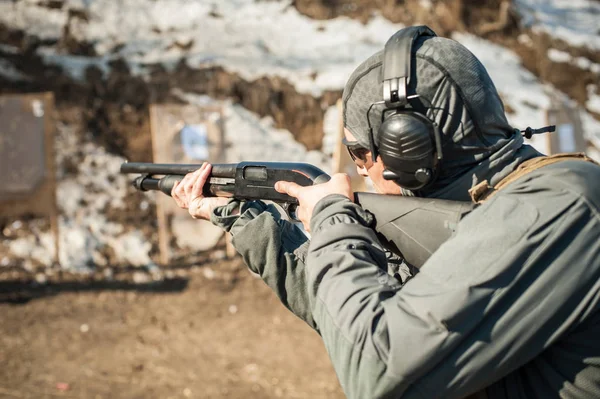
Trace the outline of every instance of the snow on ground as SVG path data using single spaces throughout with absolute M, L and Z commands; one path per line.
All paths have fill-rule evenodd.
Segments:
M 231 0 L 227 1 L 207 0 L 192 1 L 182 0 L 67 0 L 61 9 L 50 9 L 40 6 L 38 0 L 26 0 L 17 2 L 0 1 L 0 22 L 10 26 L 23 29 L 44 39 L 59 39 L 68 20 L 68 8 L 79 9 L 85 12 L 89 21 L 71 20 L 70 31 L 76 38 L 92 43 L 100 57 L 93 59 L 62 55 L 51 47 L 43 47 L 38 51 L 50 62 L 65 66 L 75 77 L 82 78 L 84 69 L 93 62 L 106 71 L 109 59 L 126 58 L 136 73 L 144 73 L 144 64 L 163 63 L 168 67 L 176 65 L 183 57 L 191 67 L 220 65 L 250 80 L 267 75 L 276 75 L 287 78 L 300 92 L 318 95 L 323 89 L 337 89 L 343 86 L 346 77 L 359 62 L 382 47 L 389 36 L 402 27 L 376 15 L 366 24 L 347 18 L 319 21 L 303 16 L 287 1 Z M 598 21 L 600 17 L 600 3 L 593 0 L 515 0 L 515 7 L 526 25 L 577 46 L 600 49 Z
M 586 47 L 592 50 L 600 51 L 600 36 L 599 32 L 600 4 L 597 0 L 514 0 L 517 12 L 522 17 L 522 21 L 525 26 L 530 27 L 535 31 L 540 31 L 546 33 L 552 37 L 562 40 L 575 47 Z
M 57 199 L 62 214 L 60 222 L 61 239 L 60 246 L 61 250 L 60 257 L 62 266 L 75 269 L 95 264 L 102 264 L 102 258 L 95 252 L 104 245 L 111 246 L 117 259 L 135 266 L 150 264 L 149 252 L 152 246 L 139 231 L 126 232 L 122 225 L 106 221 L 104 214 L 107 207 L 117 209 L 123 208 L 123 200 L 129 183 L 126 177 L 117 175 L 123 159 L 108 153 L 103 148 L 91 143 L 87 143 L 78 149 L 86 155 L 78 166 L 78 175 L 61 180 L 57 189 Z
M 252 0 L 214 1 L 161 0 L 150 2 L 143 0 L 96 0 L 85 2 L 69 0 L 68 5 L 80 7 L 89 14 L 89 22 L 74 22 L 71 31 L 78 39 L 92 42 L 100 58 L 93 60 L 61 55 L 52 47 L 41 48 L 40 52 L 48 61 L 64 66 L 77 78 L 82 78 L 84 69 L 93 62 L 106 71 L 108 60 L 122 57 L 128 60 L 134 72 L 144 73 L 144 64 L 162 63 L 168 67 L 175 66 L 183 57 L 191 67 L 220 65 L 250 81 L 269 74 L 288 78 L 300 92 L 319 95 L 324 89 L 339 89 L 357 63 L 379 49 L 382 43 L 399 27 L 380 17 L 375 17 L 366 25 L 344 17 L 327 21 L 316 21 L 302 15 L 286 1 L 256 2 Z M 0 2 L 0 22 L 22 29 L 46 39 L 59 39 L 67 20 L 66 6 L 61 10 L 43 8 L 30 1 Z
M 548 51 L 547 55 L 550 60 L 556 63 L 570 63 L 583 70 L 588 70 L 599 75 L 600 71 L 600 64 L 592 62 L 588 58 L 582 57 L 573 57 L 567 52 L 551 48 Z
M 599 88 L 596 84 L 596 86 L 592 85 L 588 85 L 587 87 L 588 91 L 588 100 L 586 104 L 586 108 L 596 113 L 600 114 L 600 93 L 596 90 L 599 90 Z

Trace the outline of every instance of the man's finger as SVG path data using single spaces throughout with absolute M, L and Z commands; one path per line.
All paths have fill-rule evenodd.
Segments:
M 181 181 L 175 181 L 175 182 L 171 191 L 171 195 L 173 199 L 174 199 L 178 206 L 181 206 L 184 197 L 181 185 Z
M 179 183 L 179 181 L 175 181 L 172 188 L 171 193 L 171 198 L 172 196 L 175 200 L 177 196 L 177 194 L 176 189 Z
M 185 201 L 180 195 L 180 190 L 177 190 L 178 185 L 180 181 L 176 181 L 174 184 L 173 189 L 172 187 L 171 195 L 175 202 L 178 207 L 185 209 L 187 208 Z
M 188 183 L 192 177 L 192 173 L 187 173 L 189 174 L 184 175 L 182 179 L 179 181 L 178 188 L 180 195 L 187 195 L 186 188 L 188 184 Z
M 185 195 L 189 198 L 194 184 L 196 180 L 197 172 L 197 171 L 186 174 L 182 183 L 183 189 L 185 193 Z
M 192 172 L 186 174 L 182 183 L 184 187 L 184 192 L 190 201 L 192 197 L 191 193 L 195 183 L 200 175 L 202 174 L 206 167 L 207 163 L 208 162 L 204 162 L 201 167 Z
M 211 172 L 212 165 L 205 163 L 200 170 L 199 175 L 194 184 L 191 191 L 191 200 L 203 196 L 203 188 Z
M 286 181 L 279 181 L 275 183 L 275 188 L 278 192 L 287 194 L 293 197 L 298 198 L 300 192 L 303 187 L 295 183 Z

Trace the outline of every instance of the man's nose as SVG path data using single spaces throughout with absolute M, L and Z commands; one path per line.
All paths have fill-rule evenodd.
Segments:
M 364 177 L 368 177 L 368 174 L 366 168 L 356 165 L 357 172 L 360 176 Z

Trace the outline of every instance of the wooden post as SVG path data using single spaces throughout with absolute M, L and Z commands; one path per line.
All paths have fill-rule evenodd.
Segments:
M 166 212 L 164 208 L 164 202 L 160 196 L 157 196 L 156 201 L 158 232 L 159 256 L 159 261 L 162 266 L 167 265 L 169 262 L 170 256 L 168 224 Z M 151 132 L 153 161 L 156 162 L 163 158 L 160 148 L 162 144 L 161 136 L 161 132 L 164 127 L 159 114 L 159 108 L 153 104 L 150 107 Z
M 49 190 L 51 194 L 50 217 L 50 223 L 51 233 L 54 238 L 55 264 L 60 266 L 60 246 L 59 223 L 59 216 L 57 200 L 57 185 L 56 176 L 54 138 L 55 134 L 54 114 L 54 98 L 52 93 L 45 93 L 44 96 L 45 109 L 48 114 L 45 118 L 46 155 L 46 167 L 49 172 L 48 180 Z
M 339 126 L 333 156 L 333 167 L 332 169 L 333 173 L 347 173 L 350 177 L 353 191 L 358 192 L 367 191 L 367 188 L 365 178 L 359 175 L 356 169 L 356 166 L 350 157 L 342 141 L 344 135 L 344 131 L 342 113 L 342 102 L 340 98 L 337 103 L 339 119 Z

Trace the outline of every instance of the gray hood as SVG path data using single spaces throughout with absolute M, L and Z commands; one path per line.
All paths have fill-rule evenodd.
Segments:
M 403 189 L 405 194 L 459 200 L 469 200 L 468 189 L 486 179 L 493 185 L 509 173 L 524 160 L 541 155 L 530 146 L 525 145 L 519 132 L 508 124 L 502 102 L 496 89 L 483 65 L 470 51 L 456 41 L 439 37 L 419 38 L 413 47 L 412 72 L 407 93 L 419 95 L 419 99 L 409 102 L 416 111 L 423 113 L 438 125 L 442 134 L 442 145 L 443 159 L 439 175 L 436 181 L 425 189 L 415 193 Z M 365 148 L 369 148 L 368 129 L 366 115 L 370 104 L 383 100 L 382 69 L 383 51 L 379 51 L 361 64 L 349 78 L 343 93 L 343 124 Z M 376 105 L 369 115 L 377 144 L 378 133 L 383 105 Z

